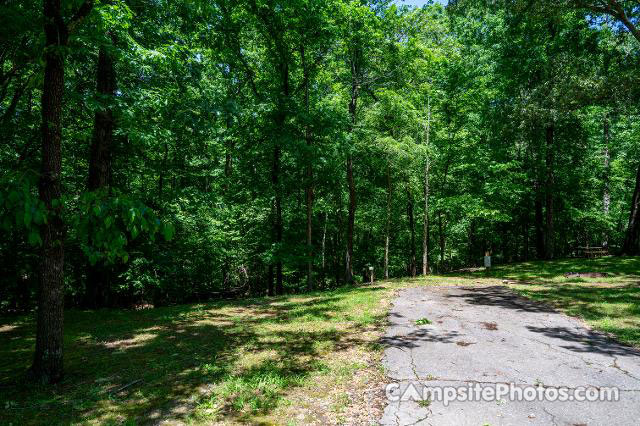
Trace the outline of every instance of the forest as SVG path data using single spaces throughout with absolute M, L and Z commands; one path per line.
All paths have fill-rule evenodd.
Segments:
M 0 0 L 0 312 L 9 315 L 37 310 L 37 335 L 33 372 L 44 381 L 57 381 L 62 375 L 62 321 L 64 308 L 159 306 L 241 297 L 318 291 L 375 279 L 447 272 L 481 265 L 487 251 L 498 265 L 534 259 L 557 259 L 575 256 L 579 247 L 602 247 L 612 254 L 638 255 L 640 231 L 640 4 L 633 0 L 450 0 L 448 5 L 430 2 L 418 9 L 387 0 Z

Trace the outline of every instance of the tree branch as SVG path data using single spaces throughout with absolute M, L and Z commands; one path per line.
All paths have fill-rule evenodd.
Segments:
M 576 8 L 583 8 L 599 14 L 605 14 L 611 16 L 619 21 L 628 29 L 638 42 L 640 42 L 640 30 L 634 24 L 618 0 L 606 0 L 606 3 L 592 1 L 574 0 L 573 3 Z

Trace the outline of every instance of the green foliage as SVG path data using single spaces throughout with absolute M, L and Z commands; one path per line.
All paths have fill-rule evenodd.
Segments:
M 421 257 L 425 218 L 428 222 L 426 240 L 431 271 L 445 271 L 480 264 L 485 250 L 491 250 L 496 263 L 545 257 L 544 243 L 558 256 L 573 255 L 576 246 L 608 244 L 614 254 L 626 231 L 640 153 L 638 116 L 638 44 L 630 30 L 613 17 L 567 2 L 484 2 L 468 0 L 410 8 L 383 2 L 297 0 L 285 3 L 268 0 L 161 2 L 120 0 L 95 2 L 92 12 L 73 30 L 65 55 L 61 190 L 65 226 L 65 287 L 70 305 L 80 302 L 87 291 L 90 266 L 106 267 L 118 305 L 145 302 L 161 304 L 265 293 L 281 262 L 285 292 L 307 289 L 306 274 L 311 263 L 313 286 L 326 290 L 344 282 L 349 200 L 346 159 L 352 157 L 355 189 L 354 272 L 357 277 L 371 265 L 379 278 L 385 266 L 386 238 L 390 276 L 406 275 Z M 0 257 L 8 272 L 1 278 L 0 304 L 31 309 L 37 275 L 41 225 L 48 217 L 37 194 L 43 77 L 41 3 L 32 0 L 3 2 L 0 25 Z M 114 123 L 108 147 L 108 182 L 100 191 L 88 191 L 87 179 L 97 119 L 109 113 Z M 117 91 L 107 94 L 96 89 L 99 52 L 112 59 Z M 311 247 L 307 246 L 307 195 L 311 194 Z M 65 20 L 81 2 L 65 2 Z M 547 144 L 546 129 L 554 127 L 553 144 Z M 429 194 L 425 201 L 425 171 L 428 164 Z M 633 23 L 637 22 L 637 9 L 626 7 Z M 604 122 L 609 123 L 609 139 L 604 137 Z M 611 203 L 605 209 L 607 187 Z
M 27 237 L 28 242 L 33 246 L 41 246 L 42 240 L 38 227 L 47 221 L 47 212 L 43 202 L 37 196 L 34 189 L 33 179 L 29 179 L 29 175 L 24 175 L 16 179 L 8 179 L 0 181 L 0 215 L 2 228 L 5 232 L 16 231 L 24 233 Z
M 174 226 L 168 223 L 162 223 L 152 210 L 138 201 L 129 199 L 125 196 L 108 194 L 101 192 L 87 192 L 82 194 L 78 202 L 79 214 L 74 215 L 75 222 L 74 226 L 77 234 L 81 236 L 82 249 L 89 261 L 93 265 L 100 261 L 113 264 L 119 261 L 126 264 L 129 259 L 127 245 L 143 234 L 149 242 L 153 243 L 157 233 L 161 233 L 167 242 L 173 238 Z

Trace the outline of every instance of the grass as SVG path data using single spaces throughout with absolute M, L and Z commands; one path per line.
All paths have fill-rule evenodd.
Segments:
M 229 423 L 304 423 L 319 416 L 354 415 L 350 411 L 366 413 L 369 395 L 383 375 L 378 367 L 381 351 L 378 343 L 392 287 L 370 286 L 297 296 L 224 303 L 190 305 L 135 311 L 113 310 L 87 311 L 67 311 L 65 321 L 65 380 L 58 385 L 47 387 L 24 383 L 24 372 L 30 364 L 34 342 L 34 322 L 29 317 L 0 324 L 0 402 L 0 424 L 63 424 L 74 423 L 119 424 L 163 420 L 198 423 L 224 422 Z M 329 412 L 318 407 L 333 407 Z
M 640 257 L 602 257 L 593 259 L 566 259 L 551 261 L 535 261 L 497 266 L 488 270 L 484 270 L 468 274 L 466 276 L 489 278 L 497 278 L 524 281 L 532 281 L 546 283 L 584 283 L 595 282 L 615 284 L 634 284 L 640 280 Z M 599 278 L 565 278 L 564 273 L 575 272 L 581 273 L 592 272 L 606 273 L 609 277 Z
M 569 314 L 583 318 L 593 328 L 613 334 L 628 344 L 640 347 L 640 258 L 603 258 L 591 260 L 578 259 L 499 266 L 486 271 L 380 282 L 372 286 L 346 288 L 297 296 L 178 306 L 137 311 L 116 310 L 68 311 L 65 318 L 65 379 L 61 384 L 49 387 L 30 384 L 23 379 L 32 357 L 35 328 L 33 317 L 11 318 L 0 322 L 0 424 L 134 424 L 160 421 L 200 424 L 220 423 L 287 424 L 373 424 L 379 418 L 384 401 L 380 385 L 385 379 L 381 365 L 382 347 L 379 343 L 394 290 L 411 286 L 438 285 L 502 285 L 506 284 L 524 296 L 552 304 Z M 565 272 L 607 272 L 607 278 L 564 278 Z M 429 325 L 429 319 L 416 321 Z

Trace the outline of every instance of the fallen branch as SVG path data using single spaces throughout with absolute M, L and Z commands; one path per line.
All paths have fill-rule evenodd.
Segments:
M 114 391 L 110 392 L 113 394 L 116 394 L 142 381 L 142 379 L 139 379 L 122 386 Z

